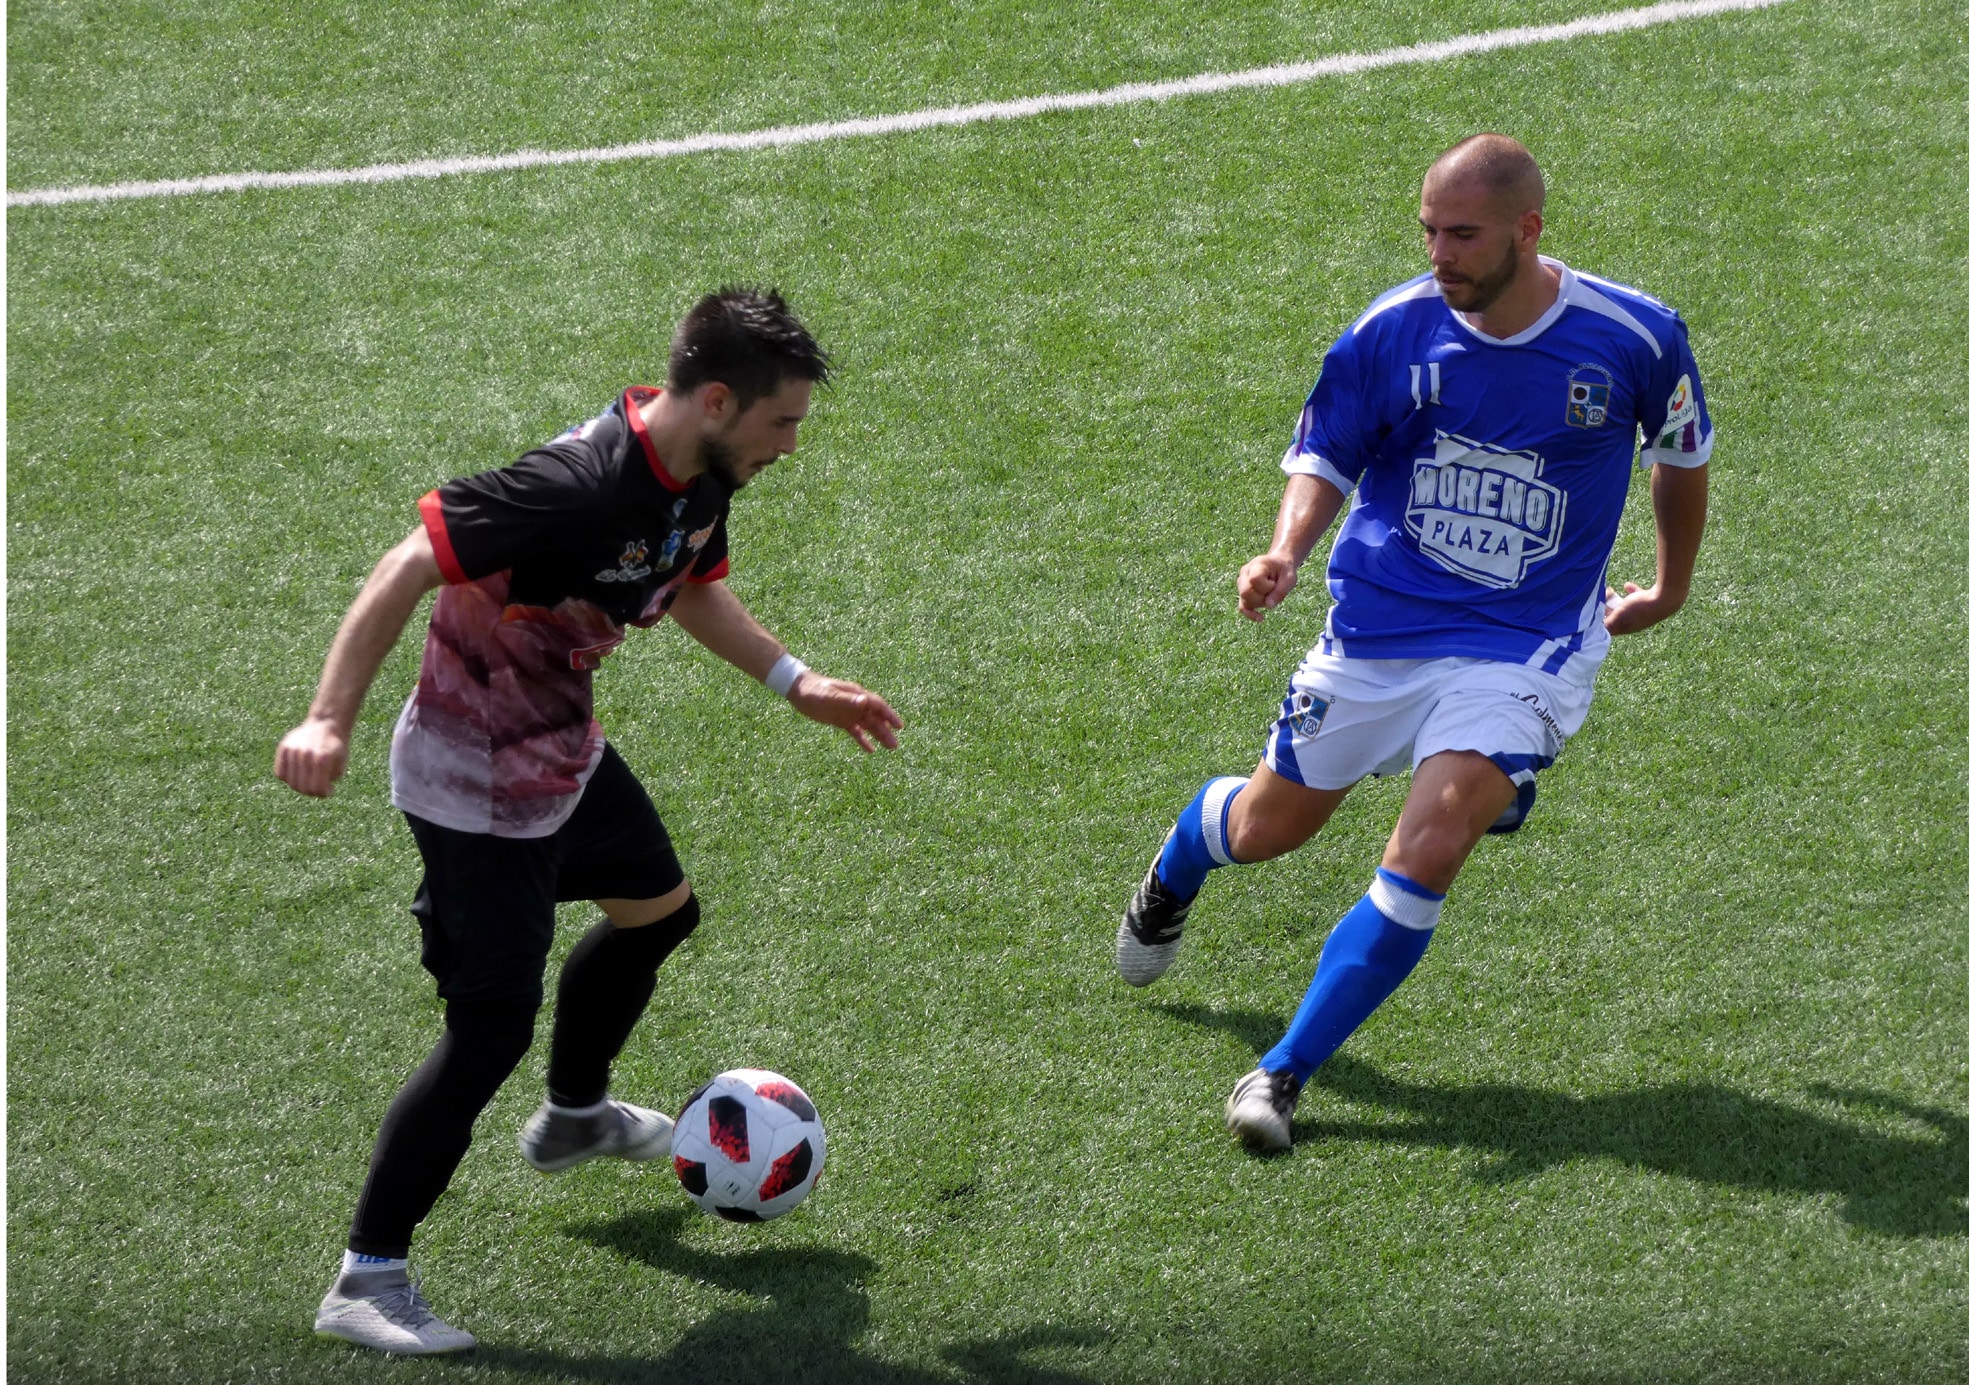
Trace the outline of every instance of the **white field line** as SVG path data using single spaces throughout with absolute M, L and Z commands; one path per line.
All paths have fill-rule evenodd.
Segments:
M 1629 31 L 1726 13 L 1767 8 L 1785 0 L 1673 0 L 1650 6 L 1595 15 L 1560 24 L 1507 28 L 1368 53 L 1357 53 L 1243 71 L 910 112 L 899 114 L 575 150 L 514 152 L 502 155 L 423 160 L 355 168 L 213 175 L 192 178 L 7 192 L 6 207 L 41 206 L 267 189 L 373 183 L 565 165 L 673 158 L 700 153 L 765 149 L 1019 118 L 1050 112 L 1102 108 L 1238 90 L 1287 86 L 1399 65 L 1442 62 L 1474 54 Z

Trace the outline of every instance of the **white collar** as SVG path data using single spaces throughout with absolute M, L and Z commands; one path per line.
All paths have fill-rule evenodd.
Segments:
M 1486 344 L 1501 346 L 1518 346 L 1532 341 L 1550 327 L 1565 310 L 1577 283 L 1577 277 L 1571 269 L 1555 259 L 1540 254 L 1539 263 L 1560 271 L 1560 284 L 1556 300 L 1534 323 L 1508 338 L 1500 338 L 1487 333 L 1477 327 L 1460 311 L 1451 308 L 1451 315 L 1467 332 Z

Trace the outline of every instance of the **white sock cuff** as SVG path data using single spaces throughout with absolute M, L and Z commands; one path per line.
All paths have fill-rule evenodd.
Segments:
M 1378 872 L 1367 893 L 1367 898 L 1385 917 L 1402 926 L 1419 931 L 1431 931 L 1439 925 L 1444 900 L 1440 897 L 1432 899 L 1409 891 L 1392 882 L 1385 873 Z
M 1248 777 L 1221 777 L 1211 781 L 1205 788 L 1201 812 L 1203 837 L 1207 850 L 1218 866 L 1238 865 L 1230 853 L 1228 843 L 1227 805 L 1232 795 L 1250 782 Z
M 580 1117 L 599 1115 L 608 1109 L 612 1102 L 606 1095 L 600 1102 L 585 1107 L 570 1107 L 555 1102 L 550 1098 L 546 1103 L 549 1109 L 558 1114 Z
M 361 1255 L 354 1251 L 345 1249 L 341 1269 L 342 1274 L 370 1274 L 394 1271 L 406 1271 L 409 1263 L 407 1258 L 397 1259 L 371 1255 Z

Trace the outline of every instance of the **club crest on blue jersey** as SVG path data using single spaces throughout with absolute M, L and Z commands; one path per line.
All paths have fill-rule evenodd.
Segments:
M 1569 427 L 1596 428 L 1606 424 L 1611 394 L 1611 378 L 1609 372 L 1596 365 L 1581 364 L 1568 374 L 1565 420 Z
M 1544 463 L 1536 453 L 1501 449 L 1437 429 L 1434 455 L 1414 458 L 1405 527 L 1425 554 L 1449 571 L 1499 591 L 1519 586 L 1531 564 L 1552 554 L 1560 545 L 1566 506 L 1566 493 L 1538 478 Z
M 1301 689 L 1292 692 L 1286 719 L 1296 737 L 1309 741 L 1317 735 L 1330 708 L 1328 700 Z

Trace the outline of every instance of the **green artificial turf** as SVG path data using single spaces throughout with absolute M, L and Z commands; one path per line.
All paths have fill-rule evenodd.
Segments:
M 1969 1375 L 1969 551 L 1961 511 L 1969 51 L 1950 5 L 1796 0 L 1768 11 L 1286 88 L 778 151 L 337 189 L 12 210 L 8 217 L 8 1378 L 23 1381 L 1036 1381 L 1942 1381 Z M 831 1137 L 827 1177 L 794 1216 L 755 1228 L 700 1217 L 663 1168 L 593 1167 L 542 1180 L 511 1146 L 537 1096 L 544 1041 L 496 1103 L 415 1249 L 435 1306 L 483 1343 L 468 1361 L 396 1364 L 310 1337 L 379 1118 L 440 1022 L 406 911 L 416 854 L 387 801 L 385 746 L 421 643 L 413 632 L 383 670 L 338 795 L 304 802 L 270 777 L 272 744 L 303 713 L 341 611 L 432 484 L 509 459 L 660 370 L 667 328 L 698 293 L 728 279 L 780 283 L 841 363 L 795 454 L 738 500 L 732 586 L 806 660 L 884 692 L 910 722 L 901 751 L 867 759 L 664 627 L 632 639 L 597 678 L 600 717 L 654 792 L 707 909 L 617 1070 L 620 1094 L 669 1106 L 721 1067 L 778 1067 L 814 1093 Z M 1323 609 L 1311 585 L 1260 627 L 1235 617 L 1232 574 L 1269 537 L 1283 447 L 1325 345 L 1378 291 L 1419 271 L 1414 188 L 1435 150 L 1484 127 L 1525 137 L 1552 183 L 1547 250 L 1667 299 L 1687 318 L 1720 432 L 1698 590 L 1677 621 L 1616 647 L 1587 727 L 1548 775 L 1530 828 L 1478 850 L 1423 966 L 1308 1090 L 1291 1155 L 1253 1160 L 1223 1134 L 1220 1101 L 1291 1015 L 1325 932 L 1365 887 L 1403 785 L 1367 783 L 1307 851 L 1212 880 L 1176 971 L 1141 993 L 1113 977 L 1113 925 L 1169 821 L 1207 774 L 1244 771 Z M 1012 5 L 847 6 L 16 6 L 9 16 L 9 187 L 589 145 L 1181 76 L 1583 15 L 1590 5 Z M 1638 484 L 1612 576 L 1647 581 L 1653 538 Z

